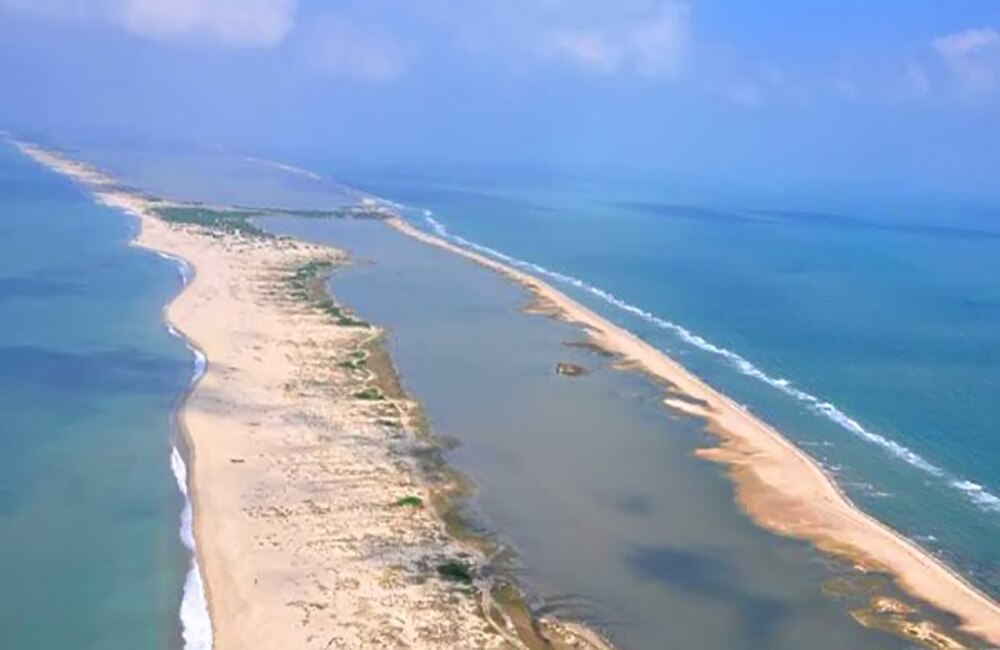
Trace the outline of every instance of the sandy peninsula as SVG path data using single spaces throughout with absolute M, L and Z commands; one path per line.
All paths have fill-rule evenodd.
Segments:
M 728 466 L 736 486 L 739 503 L 758 524 L 783 535 L 808 540 L 821 549 L 852 561 L 862 570 L 878 570 L 892 575 L 904 590 L 961 619 L 961 630 L 1000 646 L 1000 605 L 912 542 L 854 506 L 818 464 L 762 420 L 711 387 L 669 357 L 631 333 L 605 319 L 529 273 L 417 229 L 399 218 L 390 222 L 397 230 L 425 243 L 445 249 L 498 272 L 529 289 L 547 314 L 581 325 L 596 345 L 621 357 L 624 363 L 668 383 L 674 391 L 684 394 L 685 399 L 666 399 L 668 406 L 705 419 L 709 429 L 720 439 L 720 446 L 699 451 L 699 455 Z M 945 634 L 924 623 L 901 630 L 938 647 L 953 647 Z
M 187 443 L 194 527 L 214 641 L 190 646 L 222 649 L 519 648 L 601 648 L 605 642 L 582 627 L 553 620 L 533 620 L 525 610 L 497 601 L 489 583 L 475 574 L 485 559 L 476 547 L 454 540 L 431 504 L 434 490 L 418 468 L 413 449 L 433 443 L 413 432 L 419 408 L 401 392 L 379 346 L 380 329 L 343 316 L 344 311 L 302 289 L 304 277 L 323 293 L 323 275 L 311 273 L 347 262 L 340 250 L 289 240 L 162 221 L 155 212 L 163 202 L 125 190 L 100 171 L 38 147 L 21 145 L 22 152 L 83 184 L 101 203 L 136 216 L 142 229 L 134 244 L 184 260 L 196 270 L 194 278 L 167 308 L 167 320 L 207 356 L 207 370 L 186 401 L 179 417 Z

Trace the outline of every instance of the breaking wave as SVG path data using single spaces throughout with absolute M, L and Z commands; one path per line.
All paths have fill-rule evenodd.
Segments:
M 987 511 L 1000 512 L 1000 499 L 977 484 L 952 475 L 901 443 L 868 429 L 835 405 L 795 386 L 790 380 L 767 373 L 736 352 L 714 344 L 697 334 L 676 323 L 669 321 L 628 302 L 603 289 L 579 279 L 509 255 L 452 233 L 440 222 L 433 217 L 433 213 L 425 210 L 420 214 L 432 232 L 442 238 L 526 271 L 548 278 L 592 295 L 624 312 L 675 335 L 687 344 L 721 358 L 743 375 L 756 379 L 793 398 L 813 412 L 837 424 L 843 429 L 861 439 L 878 447 L 887 453 L 932 476 L 947 481 L 950 486 L 961 491 L 970 502 Z
M 184 650 L 211 650 L 213 646 L 213 633 L 205 589 L 196 551 L 196 545 L 193 528 L 193 509 L 189 494 L 187 466 L 176 444 L 171 447 L 170 464 L 179 491 L 183 498 L 180 526 L 180 539 L 191 557 L 183 588 L 179 617 L 181 622 Z M 184 342 L 194 357 L 194 365 L 189 387 L 194 386 L 203 375 L 207 367 L 207 360 L 204 354 L 190 343 L 165 317 L 168 333 Z M 159 256 L 176 264 L 182 283 L 186 286 L 193 277 L 192 267 L 185 259 L 157 251 Z

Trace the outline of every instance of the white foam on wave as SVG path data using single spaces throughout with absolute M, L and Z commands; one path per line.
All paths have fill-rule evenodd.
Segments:
M 207 367 L 207 360 L 204 354 L 199 350 L 191 346 L 188 346 L 195 357 L 195 370 L 192 377 L 191 382 L 192 385 L 197 382 L 204 373 Z
M 659 328 L 672 333 L 686 343 L 725 360 L 740 373 L 758 380 L 797 400 L 810 410 L 837 424 L 843 429 L 931 476 L 945 480 L 953 487 L 963 492 L 967 499 L 984 510 L 1000 513 L 1000 499 L 980 486 L 950 474 L 899 442 L 868 429 L 833 404 L 794 386 L 790 380 L 770 375 L 736 352 L 714 344 L 680 325 L 664 319 L 623 300 L 607 291 L 582 280 L 506 254 L 452 233 L 427 210 L 420 213 L 433 233 L 444 239 L 530 272 L 546 277 L 590 294 L 619 309 Z
M 213 646 L 213 632 L 204 584 L 198 561 L 193 526 L 193 507 L 189 496 L 187 467 L 177 446 L 171 446 L 170 465 L 178 487 L 184 501 L 180 523 L 180 539 L 190 554 L 190 561 L 183 588 L 179 615 L 184 643 L 184 650 L 211 650 Z M 194 367 L 188 386 L 193 386 L 206 372 L 207 360 L 204 354 L 190 343 L 178 330 L 165 319 L 167 331 L 173 336 L 183 341 L 194 357 Z M 190 264 L 180 257 L 157 251 L 157 255 L 176 264 L 182 283 L 186 286 L 191 281 L 193 274 Z
M 952 486 L 964 492 L 970 500 L 985 509 L 1000 513 L 1000 498 L 987 491 L 980 485 L 970 481 L 964 480 L 956 480 L 952 482 Z
M 190 564 L 183 588 L 180 616 L 185 650 L 211 650 L 213 643 L 213 634 L 206 596 L 200 568 L 196 558 L 196 546 L 193 529 L 193 513 L 187 486 L 187 468 L 177 447 L 171 447 L 171 465 L 178 487 L 184 498 L 184 505 L 181 517 L 180 539 L 191 554 Z
M 191 281 L 193 274 L 192 267 L 185 259 L 160 251 L 154 251 L 157 256 L 170 261 L 174 263 L 178 271 L 182 284 L 186 286 Z
M 323 182 L 324 178 L 320 175 L 316 173 L 306 169 L 285 163 L 268 159 L 249 156 L 244 156 L 244 160 L 256 164 L 268 166 L 296 175 L 304 177 L 317 182 Z

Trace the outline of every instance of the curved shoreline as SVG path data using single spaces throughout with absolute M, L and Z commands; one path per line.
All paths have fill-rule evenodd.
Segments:
M 130 244 L 150 251 L 176 264 L 182 281 L 182 287 L 163 308 L 163 319 L 169 333 L 183 342 L 195 359 L 192 376 L 172 415 L 178 440 L 171 446 L 171 468 L 185 502 L 181 517 L 180 537 L 190 556 L 189 568 L 185 576 L 179 613 L 184 650 L 212 650 L 214 643 L 212 621 L 211 600 L 198 557 L 197 519 L 193 516 L 197 497 L 194 484 L 190 478 L 194 464 L 194 445 L 184 419 L 186 405 L 208 370 L 209 363 L 207 355 L 195 340 L 183 332 L 170 317 L 170 308 L 194 283 L 198 276 L 196 267 L 189 261 L 156 248 L 142 241 L 143 215 L 130 213 L 138 220 L 139 230 Z
M 721 439 L 721 446 L 700 451 L 698 455 L 730 466 L 740 503 L 759 525 L 782 534 L 808 540 L 824 551 L 848 557 L 865 568 L 891 573 L 906 591 L 960 617 L 963 630 L 1000 645 L 1000 609 L 995 602 L 907 538 L 857 508 L 822 469 L 808 455 L 768 425 L 633 334 L 593 312 L 531 274 L 426 233 L 396 219 L 390 224 L 409 236 L 465 257 L 527 287 L 552 315 L 582 325 L 597 345 L 620 355 L 634 367 L 663 380 L 701 404 L 666 399 L 668 406 L 705 419 L 711 431 Z M 149 216 L 126 195 L 118 192 L 109 178 L 86 166 L 54 155 L 46 164 L 91 187 L 103 203 L 139 216 L 141 225 Z M 187 285 L 167 306 L 167 312 L 191 288 Z M 133 243 L 156 251 L 156 246 L 140 242 L 142 230 Z M 201 517 L 195 521 L 198 530 L 206 521 Z M 36 149 L 37 155 L 49 155 Z
M 722 444 L 699 452 L 700 456 L 727 465 L 736 485 L 739 503 L 760 526 L 783 535 L 808 540 L 825 552 L 846 556 L 865 569 L 889 572 L 905 591 L 959 617 L 961 630 L 1000 645 L 1000 605 L 907 538 L 856 507 L 818 464 L 779 432 L 694 375 L 670 357 L 531 274 L 421 230 L 400 218 L 393 218 L 388 224 L 407 236 L 458 255 L 501 274 L 529 289 L 555 316 L 582 325 L 595 344 L 622 357 L 629 364 L 668 383 L 705 406 L 667 399 L 667 405 L 705 419 Z
M 170 335 L 181 340 L 194 356 L 192 374 L 183 392 L 178 398 L 170 415 L 178 439 L 171 442 L 170 468 L 184 503 L 180 516 L 179 538 L 189 557 L 178 613 L 181 637 L 184 643 L 184 650 L 211 650 L 214 644 L 210 598 L 197 553 L 197 520 L 194 516 L 195 490 L 191 475 L 194 459 L 194 446 L 184 419 L 186 405 L 209 368 L 207 355 L 193 338 L 184 333 L 170 317 L 170 307 L 192 287 L 197 278 L 197 270 L 190 261 L 160 249 L 143 240 L 146 214 L 109 190 L 115 185 L 113 179 L 83 164 L 53 154 L 39 147 L 10 139 L 12 143 L 24 154 L 38 163 L 66 176 L 93 193 L 96 202 L 129 215 L 136 220 L 137 229 L 127 245 L 145 249 L 174 264 L 181 278 L 182 287 L 162 309 L 162 321 Z M 178 443 L 183 443 L 183 453 Z
M 300 265 L 329 264 L 343 255 L 334 249 L 301 242 L 256 239 L 162 221 L 151 208 L 153 200 L 121 188 L 101 171 L 33 145 L 17 143 L 23 154 L 79 183 L 98 203 L 137 217 L 139 229 L 130 243 L 172 260 L 189 280 L 164 308 L 163 319 L 170 334 L 183 340 L 195 356 L 195 373 L 172 413 L 176 437 L 170 462 L 186 504 L 181 515 L 181 540 L 193 552 L 180 605 L 184 650 L 258 647 L 262 634 L 288 648 L 313 647 L 318 634 L 341 647 L 398 647 L 455 648 L 610 648 L 594 632 L 574 623 L 535 617 L 518 601 L 495 603 L 490 581 L 472 575 L 468 587 L 445 579 L 441 563 L 470 557 L 461 541 L 445 534 L 445 520 L 432 509 L 399 509 L 400 491 L 432 496 L 440 486 L 415 481 L 386 440 L 404 437 L 394 424 L 387 429 L 368 394 L 373 377 L 359 384 L 345 370 L 331 384 L 329 370 L 346 367 L 336 359 L 371 341 L 358 341 L 358 329 L 337 326 L 323 308 L 291 297 L 287 304 L 259 283 L 282 282 Z M 294 383 L 348 392 L 337 395 L 319 393 L 288 399 Z M 259 409 L 275 408 L 275 431 L 259 428 Z M 331 456 L 331 427 L 342 429 L 341 456 Z M 275 464 L 291 467 L 319 466 L 321 475 L 297 469 L 279 476 L 273 471 Z M 298 320 L 278 332 L 251 321 Z M 321 482 L 346 488 L 324 496 L 314 490 Z M 307 550 L 318 543 L 335 551 L 317 558 Z M 334 346 L 334 358 L 315 358 L 324 345 Z M 304 364 L 291 358 L 289 349 L 297 349 L 309 358 Z M 288 489 L 303 491 L 303 502 L 286 499 Z M 393 407 L 414 408 L 404 394 Z M 205 609 L 188 618 L 190 602 Z M 372 543 L 383 548 L 373 556 L 366 548 Z M 234 373 L 248 373 L 240 382 L 231 381 Z M 211 349 L 214 361 L 210 369 L 205 350 Z M 269 457 L 272 471 L 259 463 Z M 195 261 L 207 274 L 195 273 Z M 310 455 L 312 445 L 325 451 Z M 482 600 L 467 597 L 479 590 Z M 307 518 L 283 523 L 303 513 Z M 332 519 L 315 519 L 334 511 Z M 334 584 L 322 583 L 330 573 Z

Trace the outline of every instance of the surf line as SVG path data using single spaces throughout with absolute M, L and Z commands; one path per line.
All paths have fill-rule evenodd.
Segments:
M 526 271 L 535 273 L 595 296 L 608 304 L 677 336 L 687 344 L 721 358 L 743 375 L 756 379 L 794 399 L 811 411 L 836 424 L 844 430 L 869 443 L 877 446 L 890 455 L 944 482 L 959 492 L 970 502 L 984 512 L 1000 514 L 1000 498 L 979 484 L 949 472 L 902 444 L 886 436 L 868 429 L 834 404 L 796 387 L 790 380 L 770 375 L 736 352 L 714 344 L 701 336 L 676 323 L 669 321 L 628 302 L 603 289 L 582 280 L 512 256 L 453 233 L 428 210 L 421 210 L 344 185 L 338 186 L 355 199 L 372 201 L 394 210 L 414 226 L 420 228 L 420 224 L 408 217 L 417 212 L 433 233 L 450 242 L 478 252 Z M 326 181 L 321 175 L 311 171 L 262 159 L 255 161 L 271 165 L 290 173 L 304 175 L 318 182 Z
M 835 405 L 796 387 L 790 380 L 770 375 L 736 352 L 714 344 L 682 326 L 655 315 L 614 295 L 610 292 L 579 279 L 515 257 L 455 234 L 433 216 L 431 210 L 423 210 L 418 213 L 434 234 L 463 247 L 468 248 L 526 271 L 536 273 L 597 297 L 606 303 L 657 327 L 677 335 L 685 343 L 722 358 L 740 373 L 758 380 L 797 400 L 813 412 L 833 422 L 848 432 L 883 449 L 887 453 L 922 471 L 946 482 L 950 487 L 959 491 L 969 501 L 983 511 L 1000 514 L 1000 498 L 976 483 L 950 473 L 899 442 L 869 430 Z M 381 201 L 387 205 L 405 212 L 414 211 L 389 201 Z
M 183 506 L 180 518 L 179 536 L 190 557 L 183 587 L 179 615 L 185 650 L 211 650 L 213 646 L 213 633 L 203 578 L 198 560 L 194 530 L 193 507 L 189 492 L 188 469 L 177 440 L 171 446 L 170 465 L 179 491 L 183 498 Z M 203 376 L 207 368 L 207 359 L 204 353 L 170 323 L 164 307 L 164 322 L 170 335 L 182 341 L 194 357 L 193 371 L 184 395 L 181 399 L 173 417 L 178 418 L 188 396 Z M 182 287 L 186 288 L 193 277 L 193 269 L 186 260 L 160 251 L 154 251 L 158 256 L 175 264 L 181 279 Z M 176 420 L 177 426 L 184 426 Z

